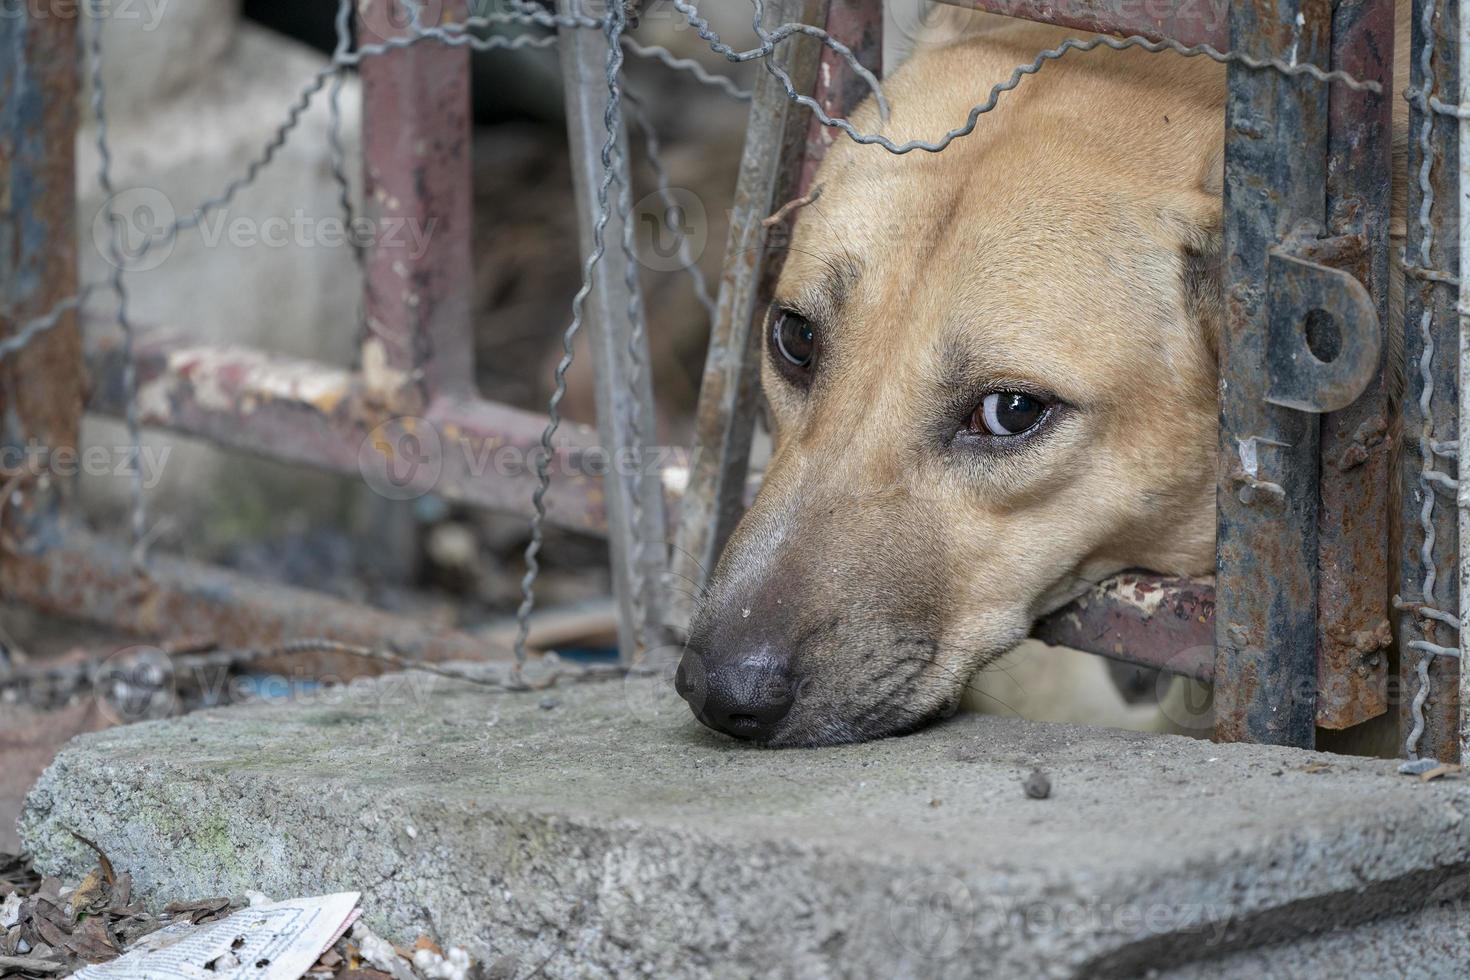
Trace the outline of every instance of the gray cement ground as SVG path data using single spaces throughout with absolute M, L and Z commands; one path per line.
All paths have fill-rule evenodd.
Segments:
M 551 976 L 962 976 L 1255 975 L 1263 961 L 1292 976 L 1342 976 L 1333 961 L 1413 966 L 1380 975 L 1463 976 L 1470 961 L 1470 781 L 1425 783 L 1396 773 L 1393 763 L 968 715 L 905 739 L 831 749 L 772 752 L 751 749 L 700 729 L 673 695 L 647 681 L 576 686 L 541 695 L 508 695 L 418 676 L 385 679 L 304 703 L 230 709 L 84 736 L 62 753 L 31 794 L 20 831 L 45 871 L 78 874 L 92 859 L 66 828 L 96 840 L 153 900 L 259 890 L 275 897 L 360 888 L 370 924 L 404 940 L 426 930 L 489 961 Z M 1034 766 L 1051 775 L 1050 798 L 1028 799 L 1021 782 Z

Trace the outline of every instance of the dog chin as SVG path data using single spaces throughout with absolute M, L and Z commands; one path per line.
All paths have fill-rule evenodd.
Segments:
M 752 746 L 765 749 L 786 749 L 817 748 L 854 744 L 910 734 L 952 716 L 954 711 L 941 706 L 922 712 L 905 711 L 882 717 L 863 717 L 861 712 L 852 720 L 835 715 L 793 718 L 766 740 L 741 740 Z

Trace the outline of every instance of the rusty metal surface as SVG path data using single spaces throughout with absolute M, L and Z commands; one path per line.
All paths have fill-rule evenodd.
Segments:
M 671 559 L 669 588 L 672 620 L 681 628 L 687 625 L 695 600 L 745 509 L 750 447 L 760 399 L 759 374 L 764 339 L 759 328 L 789 234 L 785 224 L 768 231 L 761 222 L 795 194 L 808 126 L 806 114 L 796 109 L 773 74 L 758 74 L 731 214 L 730 231 L 696 413 L 691 466 Z M 815 84 L 819 50 L 810 38 L 789 41 L 783 64 L 796 86 L 808 89 Z M 772 22 L 811 22 L 821 14 L 822 0 L 781 0 L 766 9 Z
M 1320 499 L 1318 557 L 1318 672 L 1317 725 L 1340 730 L 1379 717 L 1387 727 L 1397 723 L 1388 713 L 1389 641 L 1389 539 L 1391 459 L 1387 396 L 1381 365 L 1378 374 L 1354 404 L 1320 418 Z M 1370 290 L 1383 331 L 1389 326 L 1389 283 L 1394 45 L 1394 0 L 1343 0 L 1334 7 L 1331 67 L 1383 84 L 1383 93 L 1361 92 L 1334 85 L 1328 92 L 1327 230 L 1330 235 L 1357 238 L 1364 244 L 1349 263 L 1319 260 L 1351 273 Z
M 1317 627 L 1318 418 L 1264 401 L 1267 318 L 1266 295 L 1267 258 L 1282 234 L 1304 222 L 1323 222 L 1327 116 L 1326 87 L 1309 80 L 1230 64 L 1226 118 L 1225 189 L 1226 321 L 1222 330 L 1216 598 L 1215 738 L 1222 741 L 1248 741 L 1309 747 L 1314 744 Z M 1327 58 L 1331 10 L 1326 0 L 1264 0 L 1232 6 L 1231 48 L 1256 56 L 1322 63 Z
M 111 626 L 154 639 L 201 637 L 218 646 L 266 648 L 304 637 L 319 637 L 393 650 L 408 658 L 432 661 L 503 659 L 509 651 L 458 631 L 383 612 L 319 593 L 266 583 L 207 564 L 154 555 L 145 574 L 132 565 L 127 550 L 83 531 L 52 529 L 42 536 L 45 547 L 5 555 L 0 564 L 0 593 L 7 601 L 22 602 L 48 614 Z M 314 655 L 311 668 L 341 678 L 381 672 L 382 667 L 353 658 L 325 659 Z M 272 669 L 290 669 L 290 663 L 272 662 Z
M 361 62 L 364 208 L 374 240 L 367 250 L 362 359 L 368 383 L 379 392 L 413 384 L 432 394 L 468 395 L 473 385 L 473 345 L 469 295 L 473 279 L 472 251 L 473 191 L 471 160 L 470 51 L 435 43 L 397 49 Z M 411 33 L 407 8 L 401 0 L 359 0 L 359 39 L 368 44 Z M 467 15 L 467 0 L 446 0 L 424 6 L 427 27 L 461 23 Z
M 866 0 L 828 0 L 824 22 L 826 30 L 849 47 L 860 63 L 878 77 L 882 77 L 883 21 L 882 4 Z M 869 87 L 852 69 L 846 60 L 830 49 L 823 47 L 811 95 L 830 116 L 844 116 L 869 94 Z M 808 190 L 827 148 L 839 134 L 836 130 L 826 127 L 812 114 L 809 124 L 797 193 L 802 194 Z
M 1139 35 L 1152 39 L 1171 38 L 1189 45 L 1206 43 L 1224 51 L 1229 41 L 1229 0 L 1063 0 L 939 0 L 952 5 L 970 7 L 997 14 L 1071 27 L 1090 32 L 1123 35 Z
M 511 513 L 528 513 L 535 480 L 532 464 L 546 420 L 541 415 L 474 398 L 439 397 L 422 409 L 410 395 L 407 405 L 398 405 L 369 390 L 359 375 L 330 365 L 293 359 L 244 348 L 209 346 L 155 331 L 145 331 L 136 340 L 139 411 L 144 424 L 204 438 L 229 447 L 373 481 L 397 473 L 403 486 L 374 487 L 405 500 L 431 491 L 448 499 Z M 548 520 L 561 527 L 595 533 L 605 532 L 606 516 L 599 462 L 588 453 L 599 444 L 591 427 L 568 423 L 560 430 L 552 466 L 555 476 L 548 497 Z M 107 414 L 120 415 L 123 405 L 121 346 L 111 337 L 89 340 L 87 362 L 94 383 L 88 408 Z
M 1408 371 L 1402 406 L 1403 451 L 1400 455 L 1403 495 L 1400 593 L 1408 606 L 1421 604 L 1458 617 L 1459 546 L 1455 497 L 1426 485 L 1421 476 L 1426 466 L 1424 443 L 1446 443 L 1457 439 L 1458 344 L 1457 295 L 1452 283 L 1415 277 L 1406 282 L 1405 361 Z M 1428 239 L 1428 267 L 1453 273 L 1458 270 L 1458 122 L 1411 100 L 1407 262 L 1424 267 L 1420 244 Z M 1448 762 L 1459 761 L 1459 664 L 1449 657 L 1428 657 L 1428 695 L 1422 707 L 1424 727 L 1416 753 Z M 1422 90 L 1425 80 L 1422 54 L 1426 42 L 1421 15 L 1427 5 L 1434 8 L 1431 69 L 1434 75 L 1433 93 L 1449 104 L 1458 102 L 1457 4 L 1415 0 L 1411 44 L 1411 92 Z M 1423 655 L 1408 645 L 1419 640 L 1454 649 L 1460 641 L 1450 625 L 1407 611 L 1395 617 L 1401 664 L 1400 728 L 1406 734 L 1414 728 L 1414 703 L 1421 690 L 1418 666 Z M 1420 551 L 1426 540 L 1421 522 L 1426 495 L 1435 494 L 1428 523 L 1434 535 L 1431 559 L 1433 582 L 1429 595 L 1424 590 L 1426 572 Z M 1428 228 L 1419 221 L 1426 194 L 1420 185 L 1424 152 L 1419 137 L 1427 120 L 1430 166 L 1427 178 L 1432 201 Z M 1421 401 L 1426 371 L 1433 390 L 1428 402 L 1430 424 L 1427 441 Z M 1454 461 L 1430 459 L 1429 469 L 1453 471 Z M 1424 312 L 1430 311 L 1427 336 L 1422 332 Z
M 0 337 L 9 336 L 20 324 L 46 313 L 77 290 L 75 147 L 78 96 L 77 35 L 79 12 L 74 6 L 71 15 L 29 16 L 25 6 L 0 17 Z M 58 325 L 0 363 L 0 466 L 32 447 L 76 450 L 82 406 L 81 345 L 74 312 L 66 314 Z M 49 507 L 58 499 L 51 491 L 61 478 L 48 476 L 49 487 L 34 481 L 22 488 L 20 504 L 28 510 Z M 0 472 L 0 484 L 12 474 Z
M 1215 600 L 1213 585 L 1206 579 L 1166 577 L 1129 572 L 1104 581 L 1086 595 L 1037 622 L 1032 636 L 1049 644 L 1075 648 L 1131 664 L 1155 668 L 1207 682 L 1213 681 L 1215 668 L 1214 628 Z

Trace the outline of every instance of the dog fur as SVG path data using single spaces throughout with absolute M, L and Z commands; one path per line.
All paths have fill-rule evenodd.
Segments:
M 1129 568 L 1198 575 L 1213 571 L 1214 550 L 1225 67 L 1203 58 L 1101 49 L 1048 62 L 943 153 L 896 155 L 838 138 L 817 175 L 821 198 L 802 209 L 775 295 L 773 316 L 796 312 L 816 331 L 814 366 L 795 378 L 773 350 L 766 353 L 761 380 L 773 421 L 774 449 L 759 496 L 729 543 L 693 622 L 685 666 L 706 673 L 741 657 L 786 658 L 795 689 L 788 713 L 760 741 L 779 746 L 851 742 L 904 732 L 955 710 L 973 675 L 1021 644 L 1035 620 L 1110 574 Z M 885 124 L 870 100 L 852 116 L 858 130 L 931 140 L 954 126 L 1016 67 L 1076 32 L 979 14 L 972 36 L 921 50 L 884 85 L 893 111 Z M 986 393 L 1017 389 L 1050 404 L 1044 423 L 1028 436 L 985 439 L 968 432 L 967 421 Z M 1399 74 L 1407 76 L 1407 18 L 1400 16 Z

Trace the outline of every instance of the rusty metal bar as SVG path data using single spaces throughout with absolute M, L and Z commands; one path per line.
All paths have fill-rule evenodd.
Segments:
M 53 615 L 111 626 L 152 638 L 201 637 L 221 646 L 261 648 L 304 637 L 319 637 L 374 647 L 389 647 L 405 657 L 430 661 L 502 659 L 510 652 L 464 633 L 386 613 L 320 593 L 267 583 L 216 566 L 159 555 L 152 556 L 146 574 L 135 569 L 126 549 L 84 532 L 53 528 L 44 547 L 33 553 L 6 555 L 0 563 L 0 595 Z M 343 678 L 381 671 L 369 663 L 315 654 L 313 663 Z
M 1189 45 L 1207 43 L 1224 50 L 1229 41 L 1229 0 L 939 0 L 950 5 L 969 7 L 996 14 L 1070 27 L 1089 32 L 1120 35 L 1139 35 L 1152 39 L 1171 38 Z
M 241 348 L 209 346 L 155 331 L 140 332 L 135 345 L 140 413 L 142 424 L 200 437 L 231 448 L 365 479 L 378 491 L 402 500 L 432 492 L 451 500 L 511 513 L 528 513 L 535 480 L 533 465 L 545 423 L 544 416 L 476 398 L 443 396 L 420 408 L 410 392 L 402 405 L 369 389 L 359 374 L 332 366 Z M 561 527 L 594 533 L 604 532 L 607 524 L 599 461 L 590 454 L 598 445 L 595 433 L 589 426 L 567 423 L 559 431 L 548 503 L 548 521 Z M 86 363 L 93 381 L 89 410 L 120 416 L 124 403 L 121 347 L 114 339 L 89 339 Z
M 68 17 L 23 6 L 0 17 L 0 338 L 10 337 L 20 324 L 47 313 L 77 290 L 75 143 L 79 82 L 78 59 L 78 9 Z M 0 363 L 0 484 L 13 475 L 2 470 L 27 453 L 40 449 L 76 451 L 82 408 L 81 347 L 75 312 L 67 312 L 58 324 Z M 58 478 L 50 476 L 17 488 L 24 496 L 7 501 L 11 515 L 38 516 L 53 509 L 70 489 Z
M 796 196 L 808 126 L 805 114 L 797 110 L 772 72 L 758 74 L 732 210 L 728 243 L 695 420 L 694 449 L 671 561 L 669 589 L 671 618 L 680 629 L 687 625 L 695 600 L 745 509 L 750 447 L 760 399 L 759 378 L 763 341 L 759 327 L 789 233 L 782 226 L 772 236 L 761 222 L 788 199 Z M 783 65 L 800 92 L 815 86 L 819 48 L 800 36 L 789 40 L 781 53 Z M 766 9 L 771 22 L 818 22 L 826 0 L 779 0 Z
M 1459 329 L 1454 286 L 1441 280 L 1413 276 L 1406 281 L 1405 344 L 1406 384 L 1402 409 L 1404 447 L 1401 456 L 1403 496 L 1400 592 L 1406 608 L 1396 619 L 1401 663 L 1400 727 L 1406 736 L 1406 751 L 1448 762 L 1459 761 L 1459 663 L 1414 647 L 1415 642 L 1453 649 L 1460 644 L 1452 626 L 1416 612 L 1421 605 L 1457 617 L 1460 555 L 1455 498 L 1425 478 L 1425 471 L 1455 473 L 1455 462 L 1434 450 L 1457 439 Z M 1417 97 L 1410 100 L 1407 265 L 1455 274 L 1459 260 L 1458 123 L 1453 117 L 1435 113 Z M 1412 17 L 1410 92 L 1422 94 L 1428 81 L 1430 95 L 1454 104 L 1458 91 L 1457 4 L 1432 0 L 1415 0 Z M 1426 523 L 1432 538 L 1428 547 L 1429 574 L 1425 567 Z M 1422 717 L 1423 728 L 1417 739 L 1409 739 Z M 1428 226 L 1420 219 L 1428 198 Z M 1427 413 L 1420 405 L 1428 386 Z M 1421 668 L 1428 680 L 1427 692 L 1421 682 Z M 1424 17 L 1427 10 L 1431 20 L 1427 33 Z
M 434 43 L 394 50 L 362 62 L 364 207 L 372 240 L 366 253 L 362 362 L 367 383 L 380 394 L 412 384 L 426 395 L 469 395 L 473 386 L 473 340 L 469 298 L 472 282 L 473 187 L 471 166 L 470 51 Z M 371 43 L 411 33 L 409 9 L 401 0 L 359 0 L 359 39 Z M 467 15 L 467 0 L 447 0 L 422 7 L 437 19 L 429 27 L 462 22 Z
M 593 273 L 586 306 L 588 345 L 593 364 L 600 443 L 614 463 L 604 481 L 614 588 L 620 604 L 619 647 L 624 664 L 638 660 L 643 652 L 663 645 L 667 624 L 665 580 L 668 544 L 662 481 L 648 451 L 656 431 L 649 353 L 636 263 L 629 254 L 625 229 L 631 214 L 621 206 L 631 192 L 626 127 L 617 129 L 612 164 L 617 180 L 606 186 L 603 149 L 609 138 L 607 115 L 613 99 L 608 76 L 609 37 L 603 32 L 566 26 L 559 31 L 574 187 L 584 263 L 595 253 L 601 193 L 608 194 L 608 219 L 600 232 L 604 248 Z M 557 0 L 561 13 L 600 15 L 610 12 L 604 0 Z
M 1381 362 L 1374 381 L 1351 407 L 1321 416 L 1318 602 L 1317 725 L 1335 730 L 1354 726 L 1387 713 L 1390 633 L 1388 610 L 1388 548 L 1390 460 L 1387 395 Z M 1390 322 L 1389 289 L 1394 23 L 1394 0 L 1341 0 L 1333 12 L 1331 67 L 1383 85 L 1381 94 L 1333 86 L 1328 96 L 1327 231 L 1359 245 L 1339 267 L 1370 288 L 1382 332 Z
M 824 23 L 829 34 L 840 39 L 850 48 L 861 64 L 878 77 L 882 77 L 883 26 L 882 4 L 870 0 L 828 0 Z M 868 87 L 842 56 L 823 47 L 812 95 L 829 116 L 846 116 L 869 92 Z M 812 112 L 808 126 L 807 142 L 801 164 L 798 193 L 805 193 L 810 187 L 827 148 L 838 135 L 838 130 L 825 127 Z
M 1049 644 L 1070 647 L 1136 665 L 1155 668 L 1207 682 L 1213 681 L 1215 669 L 1215 601 L 1213 588 L 1209 581 L 1126 573 L 1101 582 L 1095 589 L 1037 623 L 1032 636 Z
M 1216 601 L 1215 737 L 1222 741 L 1250 741 L 1311 747 L 1314 743 L 1317 629 L 1318 419 L 1310 414 L 1265 402 L 1268 267 L 1271 250 L 1303 220 L 1321 225 L 1324 216 L 1327 103 L 1324 85 L 1274 72 L 1255 72 L 1232 63 L 1228 70 L 1225 161 L 1226 322 L 1222 331 Z M 1234 4 L 1231 13 L 1231 48 L 1257 56 L 1321 63 L 1327 58 L 1331 16 L 1328 0 L 1265 0 L 1258 4 Z

